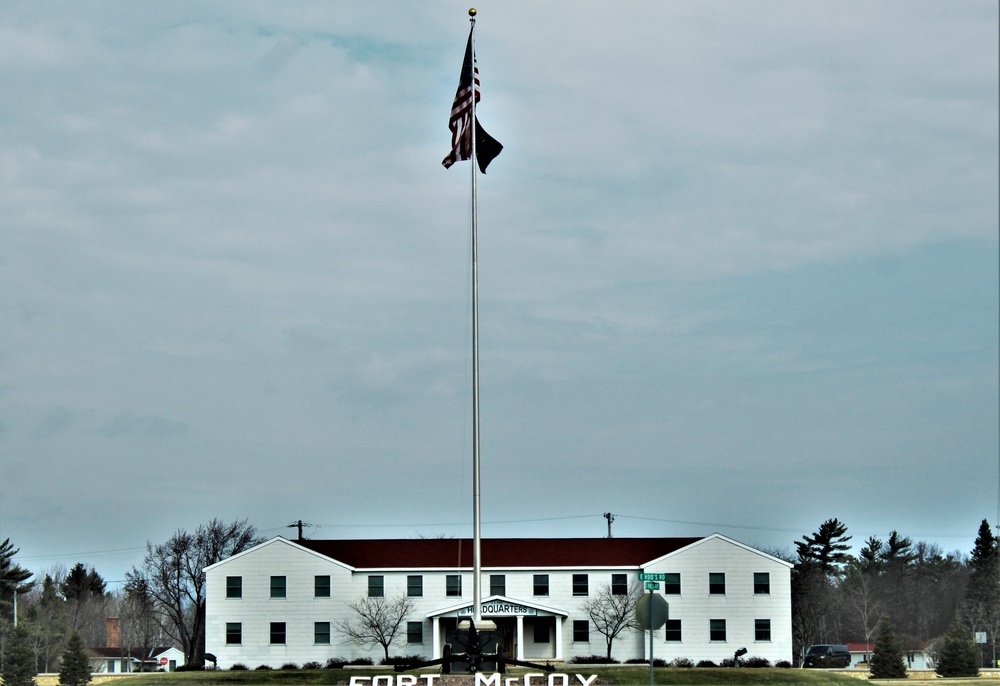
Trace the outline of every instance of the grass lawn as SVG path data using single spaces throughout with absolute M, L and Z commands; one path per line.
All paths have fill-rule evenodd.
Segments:
M 352 676 L 365 677 L 392 675 L 391 667 L 373 670 L 326 670 L 214 671 L 140 674 L 124 676 L 101 686 L 335 686 L 339 683 L 348 684 Z M 829 672 L 795 669 L 769 669 L 697 668 L 681 669 L 657 668 L 654 672 L 655 684 L 663 686 L 725 686 L 729 685 L 796 686 L 861 686 L 858 679 Z M 650 683 L 648 666 L 603 667 L 595 669 L 588 665 L 563 665 L 556 672 L 570 675 L 570 685 L 580 686 L 574 675 L 580 674 L 587 678 L 596 673 L 598 680 L 608 681 L 617 686 L 646 686 Z M 521 677 L 527 670 L 517 669 L 508 671 L 506 678 Z M 429 670 L 411 673 L 421 675 L 438 673 Z M 913 680 L 904 680 L 896 683 L 914 686 Z M 427 686 L 427 681 L 421 677 L 416 685 Z M 532 679 L 532 684 L 545 684 L 546 680 Z M 947 686 L 962 686 L 961 682 L 951 682 Z M 386 686 L 386 680 L 380 679 L 380 686 Z

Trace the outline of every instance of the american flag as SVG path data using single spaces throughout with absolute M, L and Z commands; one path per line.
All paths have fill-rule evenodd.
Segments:
M 449 127 L 452 133 L 452 151 L 441 161 L 445 168 L 449 168 L 457 161 L 471 159 L 472 153 L 471 131 L 472 127 L 473 96 L 477 104 L 480 99 L 480 80 L 472 43 L 473 35 L 471 29 L 469 36 L 458 87 L 449 120 Z M 483 174 L 489 162 L 499 154 L 503 146 L 483 130 L 476 117 L 475 127 L 476 135 L 477 161 Z

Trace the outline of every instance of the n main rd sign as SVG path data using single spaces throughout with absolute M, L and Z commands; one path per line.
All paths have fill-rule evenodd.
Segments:
M 651 581 L 666 582 L 666 573 L 639 573 L 639 581 Z

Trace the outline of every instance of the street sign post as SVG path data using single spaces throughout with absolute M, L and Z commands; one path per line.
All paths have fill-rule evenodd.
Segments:
M 639 581 L 649 581 L 666 582 L 666 573 L 639 573 Z
M 669 614 L 669 605 L 663 597 L 652 592 L 660 585 L 654 581 L 643 579 L 643 576 L 660 576 L 665 577 L 665 575 L 640 575 L 640 579 L 646 582 L 645 586 L 649 592 L 641 597 L 635 605 L 635 616 L 638 623 L 643 629 L 649 631 L 649 666 L 650 686 L 654 684 L 654 631 L 664 626 Z

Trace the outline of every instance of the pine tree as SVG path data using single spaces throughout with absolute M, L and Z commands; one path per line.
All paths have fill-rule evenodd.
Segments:
M 0 542 L 0 618 L 4 619 L 13 623 L 14 618 L 13 611 L 13 603 L 15 594 L 22 595 L 28 592 L 32 586 L 31 578 L 32 573 L 13 562 L 13 558 L 20 550 L 14 549 L 9 538 Z
M 883 616 L 879 623 L 876 632 L 873 654 L 870 665 L 871 678 L 878 679 L 887 679 L 906 678 L 906 669 L 903 659 L 902 647 L 896 636 L 894 628 L 887 616 Z
M 37 686 L 35 679 L 36 672 L 35 665 L 35 656 L 31 648 L 29 636 L 23 624 L 19 624 L 8 633 L 4 641 L 2 660 L 2 667 L 0 673 L 4 686 Z
M 92 677 L 90 663 L 83 641 L 78 632 L 74 631 L 69 638 L 66 649 L 61 658 L 61 665 L 59 675 L 59 685 L 64 686 L 85 686 L 90 682 Z
M 938 662 L 935 672 L 942 677 L 973 677 L 979 675 L 979 652 L 971 634 L 957 615 L 956 619 L 945 635 L 944 642 L 938 658 Z

